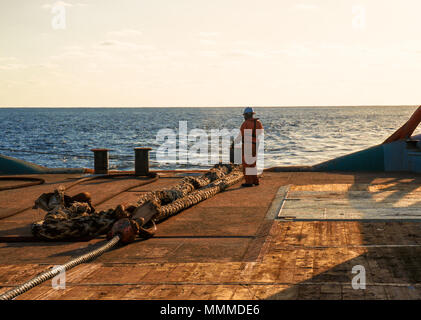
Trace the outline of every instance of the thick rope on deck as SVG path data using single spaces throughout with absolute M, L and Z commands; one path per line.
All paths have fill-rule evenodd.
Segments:
M 64 188 L 60 188 L 51 194 L 44 194 L 35 202 L 35 206 L 48 211 L 45 219 L 32 225 L 32 231 L 37 237 L 53 240 L 59 240 L 68 237 L 79 237 L 89 235 L 96 235 L 108 232 L 109 241 L 95 250 L 74 259 L 63 265 L 60 269 L 54 268 L 46 271 L 19 286 L 0 295 L 0 300 L 10 300 L 20 295 L 34 287 L 52 278 L 64 270 L 68 270 L 80 264 L 96 258 L 119 243 L 124 243 L 125 229 L 133 227 L 139 236 L 147 237 L 151 235 L 147 229 L 143 229 L 144 225 L 150 223 L 155 226 L 155 222 L 161 221 L 187 208 L 211 197 L 241 180 L 244 175 L 238 165 L 217 165 L 205 174 L 197 178 L 187 177 L 174 187 L 170 189 L 165 189 L 149 193 L 140 198 L 137 206 L 131 206 L 125 209 L 121 204 L 114 210 L 103 211 L 97 214 L 91 204 L 90 194 L 82 193 L 73 197 L 65 195 Z M 123 224 L 124 220 L 128 220 L 129 224 Z M 112 232 L 116 226 L 116 233 Z M 135 226 L 130 226 L 133 222 Z
M 198 177 L 186 177 L 179 183 L 171 188 L 167 188 L 146 194 L 140 198 L 137 204 L 139 207 L 148 201 L 155 201 L 157 204 L 162 205 L 168 204 L 180 198 L 184 197 L 193 191 L 204 187 L 217 180 L 225 177 L 232 172 L 241 172 L 241 171 L 238 165 L 230 164 L 217 164 L 206 173 Z
M 28 291 L 34 287 L 54 277 L 60 273 L 60 272 L 69 270 L 74 267 L 78 265 L 89 261 L 96 258 L 113 247 L 118 244 L 120 240 L 120 236 L 116 236 L 110 240 L 103 245 L 93 251 L 73 259 L 65 264 L 60 267 L 62 268 L 52 268 L 48 270 L 41 273 L 33 278 L 18 286 L 0 295 L 0 300 L 10 300 Z
M 123 240 L 127 235 L 124 230 L 133 226 L 139 236 L 147 237 L 151 235 L 148 230 L 142 228 L 144 224 L 159 222 L 187 208 L 211 197 L 241 180 L 243 174 L 238 165 L 217 165 L 203 175 L 196 178 L 188 177 L 172 188 L 148 193 L 139 199 L 138 206 L 132 206 L 125 209 L 121 204 L 114 210 L 103 211 L 97 214 L 92 206 L 89 193 L 82 193 L 73 197 L 67 196 L 64 192 L 64 188 L 59 188 L 53 193 L 41 195 L 35 203 L 35 207 L 48 211 L 44 220 L 32 224 L 32 231 L 37 237 L 53 240 L 90 235 L 96 235 L 108 232 L 109 241 L 95 250 L 74 259 L 63 265 L 60 269 L 54 268 L 46 271 L 18 286 L 0 295 L 0 300 L 10 300 L 20 295 L 34 287 L 56 276 L 63 270 L 68 270 L 80 264 L 96 258 L 119 243 L 128 243 Z M 128 225 L 123 223 L 128 219 Z M 112 233 L 115 227 L 117 232 Z
M 48 212 L 42 221 L 34 222 L 31 227 L 33 235 L 41 239 L 54 241 L 74 239 L 89 239 L 109 232 L 116 221 L 125 218 L 131 219 L 135 223 L 141 237 L 148 237 L 152 235 L 147 230 L 148 226 L 152 226 L 155 222 L 159 222 L 187 208 L 211 197 L 228 187 L 240 181 L 243 176 L 240 166 L 233 164 L 217 164 L 206 173 L 198 177 L 186 177 L 179 183 L 173 187 L 147 193 L 138 200 L 136 205 L 125 207 L 121 204 L 115 208 L 100 212 L 96 212 L 91 203 L 90 195 L 85 193 L 80 194 L 78 199 L 74 199 L 66 195 L 64 188 L 60 188 L 49 194 L 44 194 L 35 202 L 36 206 Z
M 178 213 L 183 210 L 192 206 L 202 201 L 210 198 L 229 187 L 239 182 L 243 177 L 243 173 L 239 170 L 235 169 L 230 174 L 223 178 L 217 180 L 198 190 L 194 191 L 186 196 L 178 199 L 166 205 L 162 206 L 158 203 L 155 203 L 157 212 L 157 214 L 154 218 L 154 221 L 159 222 L 169 217 Z

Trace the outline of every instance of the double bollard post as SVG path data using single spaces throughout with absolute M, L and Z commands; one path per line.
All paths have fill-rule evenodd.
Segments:
M 135 176 L 149 176 L 149 152 L 153 148 L 135 148 Z M 109 153 L 110 149 L 91 149 L 92 152 L 94 152 L 94 174 L 108 174 L 109 170 Z

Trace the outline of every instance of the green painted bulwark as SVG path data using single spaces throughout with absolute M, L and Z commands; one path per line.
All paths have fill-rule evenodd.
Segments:
M 82 173 L 86 170 L 82 168 L 48 168 L 44 167 L 28 162 L 18 159 L 2 155 L 0 155 L 0 175 L 10 175 L 33 174 L 47 174 L 70 173 Z
M 317 165 L 313 166 L 313 171 L 348 171 L 352 172 L 361 171 L 369 171 L 373 172 L 380 171 L 385 171 L 384 150 L 382 145 L 378 145 L 370 148 L 337 158 L 321 163 Z
M 35 164 L 18 159 L 1 155 L 0 156 L 0 174 L 7 175 L 15 174 L 19 175 L 20 174 L 35 174 L 44 173 L 46 169 L 45 167 L 42 167 Z

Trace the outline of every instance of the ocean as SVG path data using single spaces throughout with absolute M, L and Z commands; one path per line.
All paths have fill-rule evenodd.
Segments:
M 157 160 L 157 151 L 162 145 L 162 141 L 157 141 L 158 130 L 171 128 L 177 134 L 180 121 L 187 121 L 187 130 L 201 129 L 210 135 L 212 129 L 231 129 L 239 128 L 243 120 L 242 113 L 243 108 L 223 107 L 210 108 L 0 108 L 0 154 L 26 160 L 46 167 L 93 168 L 93 154 L 89 149 L 98 148 L 110 148 L 110 170 L 134 170 L 134 147 L 151 147 L 150 159 L 151 168 L 164 170 L 177 169 L 201 169 L 211 166 L 208 164 L 177 163 L 177 159 L 164 163 Z M 407 121 L 416 108 L 407 106 L 379 107 L 357 106 L 359 107 L 263 107 L 255 108 L 257 117 L 261 120 L 265 130 L 264 145 L 265 152 L 264 167 L 299 165 L 311 165 L 382 143 L 388 137 L 403 124 Z

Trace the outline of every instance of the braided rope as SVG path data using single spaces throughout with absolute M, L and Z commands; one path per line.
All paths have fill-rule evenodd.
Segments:
M 88 253 L 74 259 L 61 266 L 61 268 L 53 268 L 43 272 L 40 274 L 20 285 L 15 288 L 8 291 L 0 295 L 0 300 L 10 300 L 22 294 L 36 286 L 56 276 L 63 270 L 69 270 L 74 267 L 78 265 L 89 261 L 101 255 L 116 245 L 119 242 L 120 238 L 118 235 L 100 247 L 91 252 Z
M 158 212 L 157 216 L 154 217 L 154 221 L 158 222 L 168 218 L 178 213 L 183 210 L 192 206 L 200 202 L 210 198 L 216 195 L 216 194 L 237 183 L 243 178 L 243 174 L 240 170 L 235 170 L 225 177 L 218 180 L 201 189 L 194 191 L 186 196 L 178 199 L 174 201 L 169 204 L 162 206 L 155 206 Z

